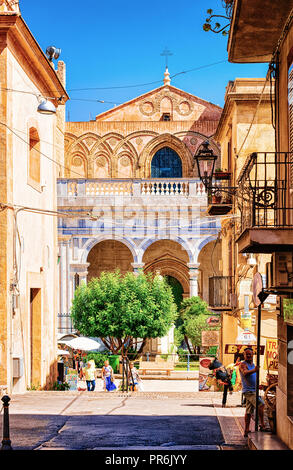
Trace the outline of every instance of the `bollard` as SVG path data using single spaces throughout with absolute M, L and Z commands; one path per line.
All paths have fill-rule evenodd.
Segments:
M 10 397 L 6 395 L 2 397 L 3 407 L 4 411 L 3 412 L 3 437 L 1 450 L 12 450 L 9 432 L 9 408 L 8 410 L 9 405 Z
M 187 359 L 187 371 L 191 370 L 190 369 L 190 355 L 188 352 Z

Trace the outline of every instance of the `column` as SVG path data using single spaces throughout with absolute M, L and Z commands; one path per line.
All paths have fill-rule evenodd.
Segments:
M 87 284 L 88 267 L 90 263 L 85 263 L 83 264 L 71 264 L 70 267 L 70 277 L 69 296 L 68 300 L 69 302 L 69 308 L 68 312 L 70 312 L 75 290 L 75 277 L 77 273 L 79 276 L 79 286 L 83 283 Z M 71 318 L 68 317 L 68 330 L 72 330 L 72 326 L 73 327 Z
M 71 236 L 63 236 L 59 238 L 59 254 L 60 258 L 59 263 L 59 298 L 60 296 L 59 305 L 59 309 L 58 328 L 60 333 L 64 333 L 63 329 L 66 328 L 66 316 L 64 315 L 68 313 L 68 252 Z
M 199 263 L 192 263 L 194 264 L 189 263 L 187 265 L 189 269 L 190 292 L 190 297 L 199 295 L 198 294 L 198 281 L 199 269 L 198 269 L 200 265 Z
M 131 263 L 131 266 L 132 264 L 134 274 L 138 275 L 141 271 L 142 273 L 145 263 Z

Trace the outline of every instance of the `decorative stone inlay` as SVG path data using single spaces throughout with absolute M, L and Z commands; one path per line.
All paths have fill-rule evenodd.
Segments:
M 120 164 L 124 167 L 128 167 L 130 165 L 130 161 L 128 157 L 126 156 L 124 156 L 119 159 Z
M 190 140 L 190 144 L 194 146 L 197 145 L 198 141 L 199 140 L 194 137 L 193 136 Z
M 72 165 L 76 167 L 82 166 L 82 164 L 83 162 L 81 157 L 77 156 L 76 156 L 72 158 Z
M 139 105 L 139 108 L 142 114 L 146 116 L 150 116 L 155 113 L 154 104 L 150 101 L 146 101 Z
M 94 143 L 97 141 L 92 137 L 88 137 L 90 138 L 86 138 L 84 142 L 85 142 L 89 149 L 90 148 L 94 145 Z
M 150 116 L 157 112 L 160 112 L 160 106 L 161 102 L 165 97 L 171 100 L 174 110 L 179 114 L 183 116 L 188 116 L 193 112 L 194 108 L 193 103 L 185 98 L 178 97 L 172 92 L 164 90 L 159 93 L 151 100 L 149 99 L 139 104 L 139 108 L 141 113 L 146 116 Z
M 117 139 L 116 139 L 113 137 L 109 139 L 109 143 L 113 148 L 117 143 Z
M 182 101 L 178 106 L 179 109 L 181 114 L 184 115 L 186 115 L 190 114 L 190 113 L 191 108 L 189 102 L 187 101 Z
M 99 167 L 105 167 L 107 163 L 107 161 L 105 157 L 101 156 L 97 158 L 96 161 L 96 165 Z
M 143 139 L 139 137 L 136 139 L 136 144 L 140 146 L 141 145 L 143 144 Z

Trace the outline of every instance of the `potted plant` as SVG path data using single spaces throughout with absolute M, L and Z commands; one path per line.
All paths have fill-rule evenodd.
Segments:
M 215 171 L 215 179 L 218 180 L 228 180 L 230 179 L 231 173 L 226 170 L 222 170 L 221 168 L 217 168 Z
M 222 194 L 218 192 L 217 192 L 213 194 L 212 197 L 212 203 L 216 203 L 217 204 L 221 203 L 222 199 Z

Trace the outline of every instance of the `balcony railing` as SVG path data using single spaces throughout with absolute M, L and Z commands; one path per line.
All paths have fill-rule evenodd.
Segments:
M 208 190 L 208 211 L 209 215 L 224 215 L 230 212 L 232 208 L 232 192 L 228 189 L 230 189 L 230 174 L 227 173 L 227 178 L 223 179 L 214 182 L 212 188 Z M 218 178 L 214 178 L 217 180 Z
M 188 179 L 182 178 L 178 179 L 90 179 L 58 179 L 58 197 L 97 197 L 104 196 L 143 196 L 154 196 L 158 197 L 171 196 L 189 197 L 205 195 L 205 188 L 202 182 L 198 179 Z
M 231 308 L 231 298 L 232 276 L 213 276 L 209 278 L 209 306 L 213 308 L 221 308 L 219 309 L 227 308 Z
M 291 198 L 289 192 L 289 188 L 293 180 L 293 154 L 282 152 L 261 152 L 251 154 L 238 179 L 238 189 L 237 193 L 238 197 L 238 207 L 240 211 L 240 218 L 237 229 L 238 235 L 244 232 L 244 230 L 254 228 L 287 228 L 292 227 L 293 216 Z
M 61 313 L 63 314 L 58 313 L 57 315 L 58 323 L 58 333 L 63 334 L 76 332 L 76 328 L 74 328 L 72 322 L 70 313 Z

